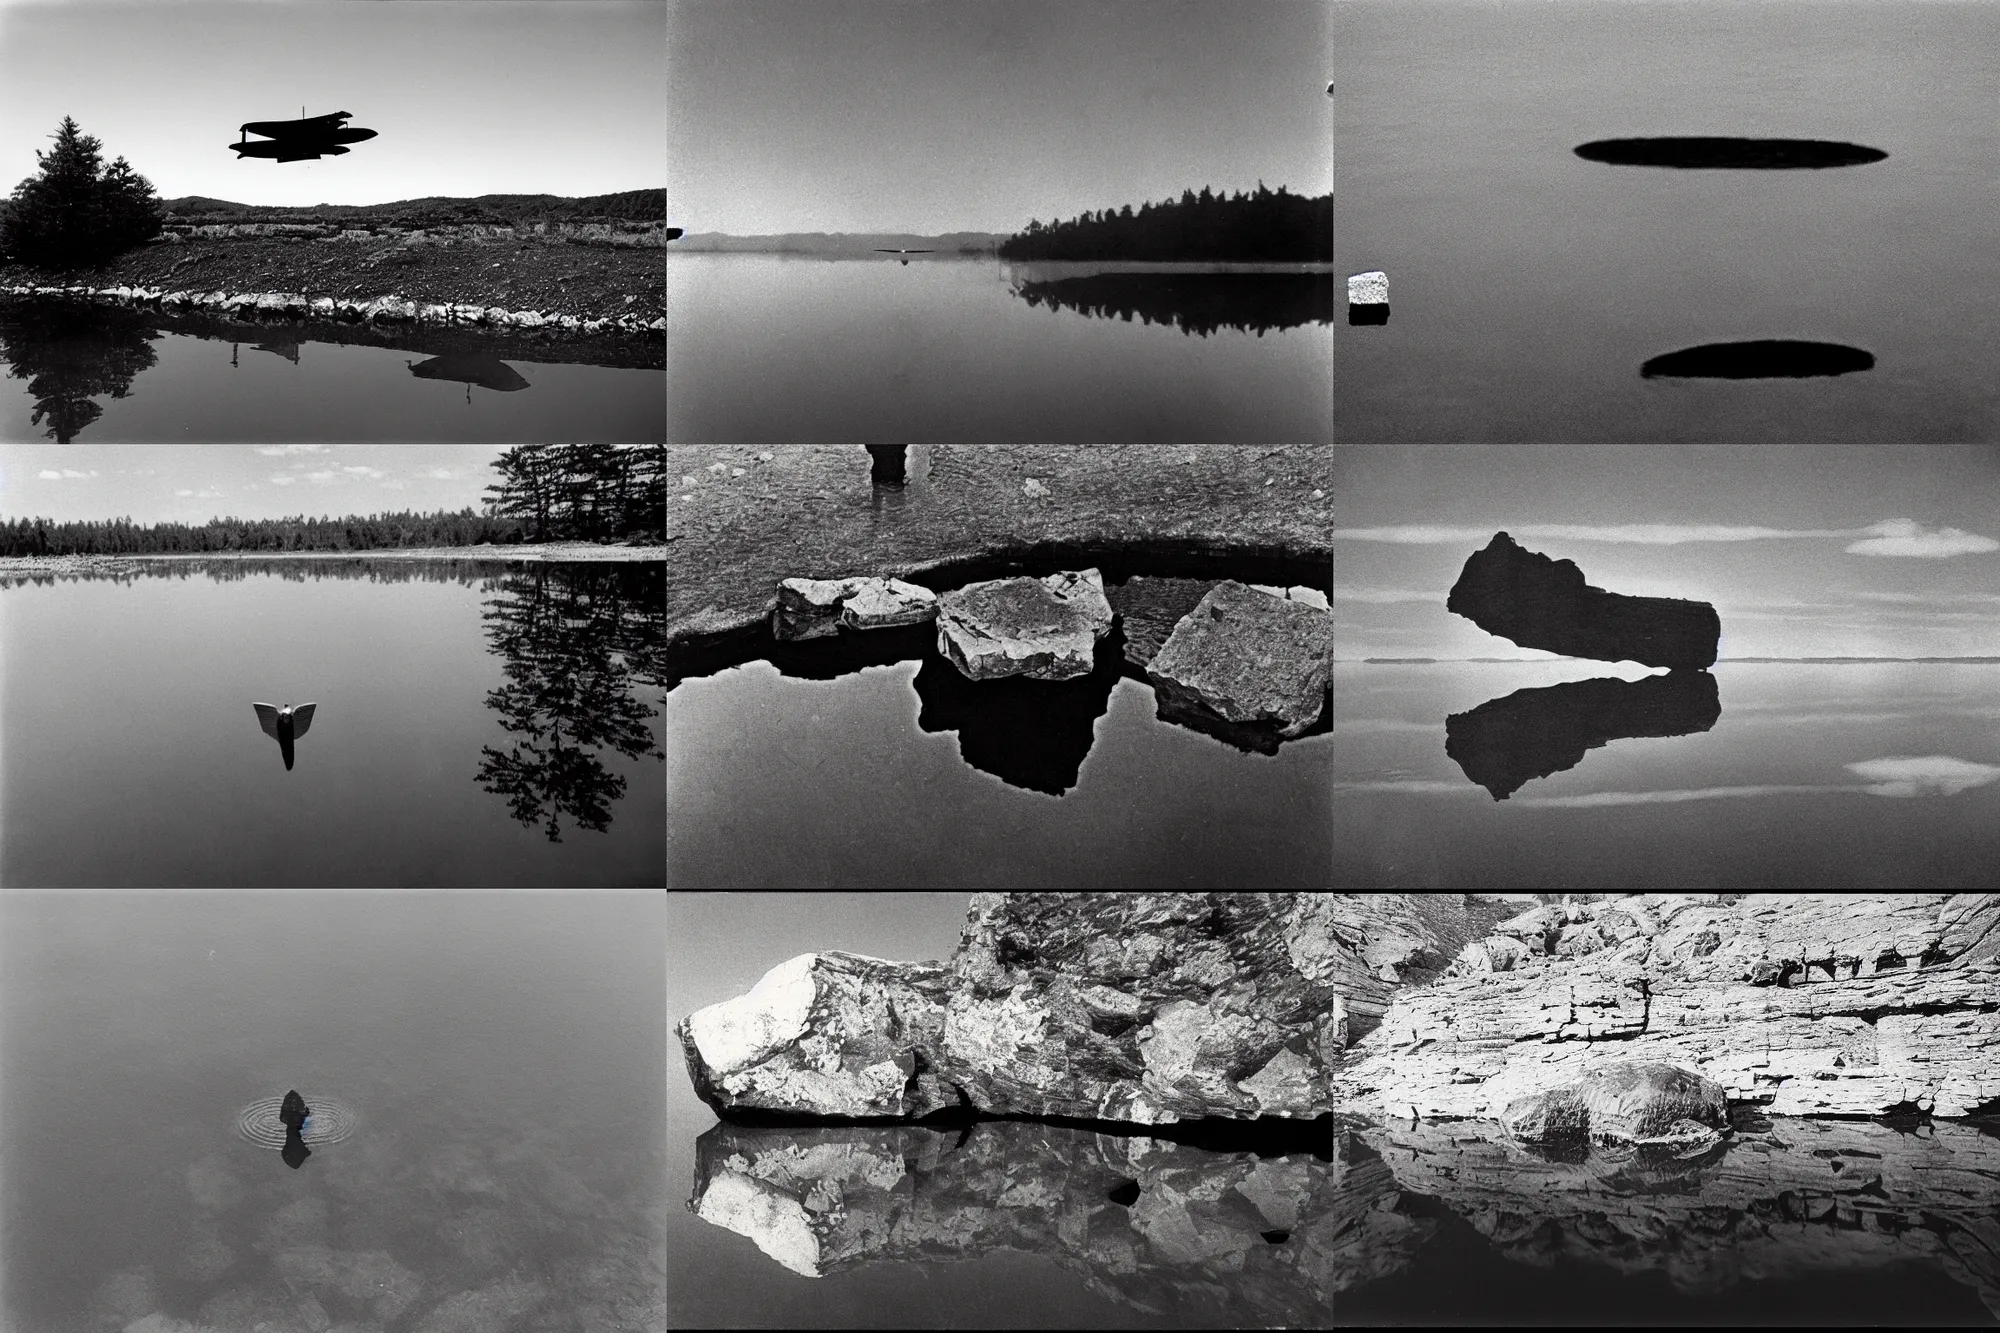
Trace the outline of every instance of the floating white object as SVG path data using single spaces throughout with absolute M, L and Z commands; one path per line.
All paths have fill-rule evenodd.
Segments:
M 1387 305 L 1389 298 L 1386 272 L 1371 271 L 1352 275 L 1347 278 L 1348 298 L 1351 305 Z

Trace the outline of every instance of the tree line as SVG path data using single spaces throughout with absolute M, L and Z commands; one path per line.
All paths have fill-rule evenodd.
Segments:
M 0 556 L 93 554 L 98 555 L 226 552 L 230 551 L 349 551 L 411 547 L 523 542 L 525 527 L 519 520 L 478 514 L 468 507 L 460 511 L 425 514 L 407 511 L 356 516 L 310 518 L 304 515 L 272 519 L 217 518 L 198 525 L 174 522 L 139 525 L 128 516 L 106 521 L 52 521 L 41 517 L 0 522 Z
M 531 541 L 559 540 L 618 541 L 634 538 L 664 540 L 667 470 L 665 446 L 525 445 L 505 450 L 494 463 L 502 480 L 486 489 L 489 513 L 526 522 Z
M 1007 259 L 1061 261 L 1115 260 L 1241 262 L 1330 262 L 1332 257 L 1332 194 L 1315 197 L 1292 194 L 1282 185 L 1274 192 L 1260 181 L 1255 191 L 1224 196 L 1205 186 L 1198 192 L 1185 190 L 1179 199 L 1084 212 L 1073 219 L 1042 223 L 1038 218 L 999 246 L 998 255 Z

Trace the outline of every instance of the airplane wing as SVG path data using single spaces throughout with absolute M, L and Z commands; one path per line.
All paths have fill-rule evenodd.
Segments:
M 273 739 L 280 739 L 277 723 L 278 711 L 276 707 L 267 703 L 252 703 L 259 719 L 261 729 Z
M 317 703 L 308 703 L 294 707 L 293 712 L 293 728 L 295 738 L 304 736 L 309 728 Z

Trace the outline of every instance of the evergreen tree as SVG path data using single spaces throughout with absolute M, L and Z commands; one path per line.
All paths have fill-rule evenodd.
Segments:
M 11 260 L 46 269 L 71 269 L 100 265 L 123 250 L 159 233 L 162 214 L 152 186 L 121 157 L 107 168 L 100 157 L 101 141 L 83 133 L 72 118 L 64 117 L 51 150 L 36 152 L 41 171 L 16 185 L 0 223 L 0 248 Z

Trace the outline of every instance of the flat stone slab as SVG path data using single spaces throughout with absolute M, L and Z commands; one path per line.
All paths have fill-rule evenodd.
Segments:
M 936 617 L 938 600 L 932 590 L 900 580 L 864 576 L 835 579 L 786 578 L 780 582 L 778 604 L 771 619 L 775 637 L 788 642 L 834 635 L 841 629 L 871 629 L 923 623 Z
M 938 599 L 938 650 L 969 679 L 982 680 L 1021 675 L 1040 680 L 1065 680 L 1088 674 L 1093 669 L 1095 642 L 1110 631 L 1113 615 L 1099 570 L 1064 571 L 1039 579 L 1021 577 L 972 583 Z
M 1231 580 L 1212 588 L 1174 630 L 1147 669 L 1165 708 L 1197 703 L 1231 723 L 1272 723 L 1281 737 L 1295 737 L 1313 725 L 1323 708 L 1331 672 L 1333 633 L 1331 614 L 1306 604 L 1275 597 Z
M 1347 278 L 1348 297 L 1351 305 L 1386 305 L 1388 301 L 1388 286 L 1386 273 L 1381 271 L 1371 271 L 1352 275 Z

